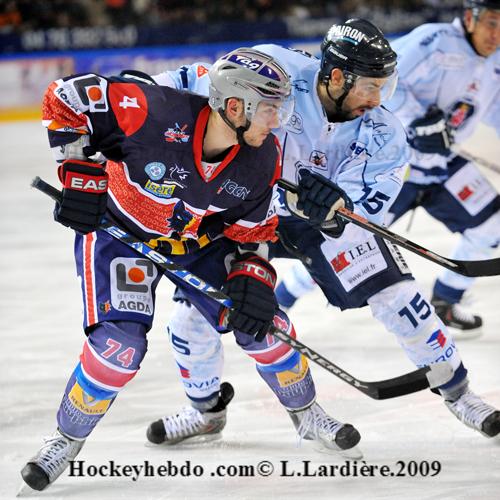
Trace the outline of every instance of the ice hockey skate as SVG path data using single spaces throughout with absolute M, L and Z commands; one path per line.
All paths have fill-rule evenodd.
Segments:
M 71 439 L 63 434 L 57 429 L 53 436 L 44 439 L 45 443 L 33 458 L 31 458 L 21 471 L 22 478 L 27 485 L 31 488 L 38 491 L 44 490 L 47 486 L 55 481 L 75 458 L 83 447 L 85 440 L 77 440 Z M 20 493 L 24 490 L 22 487 Z
M 472 428 L 487 437 L 496 437 L 500 432 L 500 411 L 484 402 L 481 398 L 469 390 L 467 390 L 455 401 L 445 401 L 446 405 L 453 414 L 462 422 L 467 426 Z
M 205 442 L 215 440 L 221 438 L 221 432 L 225 426 L 226 422 L 227 406 L 234 396 L 234 390 L 230 383 L 225 382 L 221 384 L 219 398 L 215 407 L 206 412 L 202 412 L 192 407 L 185 407 L 178 414 L 171 416 L 166 416 L 161 419 L 151 423 L 147 430 L 147 437 L 148 441 L 154 444 L 161 444 L 174 445 L 183 441 L 198 442 Z
M 481 317 L 473 314 L 465 309 L 459 304 L 452 304 L 444 300 L 434 296 L 431 301 L 435 309 L 436 313 L 443 322 L 449 329 L 455 339 L 464 340 L 476 338 L 482 334 L 481 328 L 483 323 Z
M 300 439 L 316 441 L 315 442 L 319 451 L 328 452 L 337 452 L 342 456 L 349 459 L 361 459 L 363 455 L 360 449 L 356 446 L 359 442 L 361 438 L 359 432 L 350 424 L 345 424 L 328 415 L 318 403 L 314 402 L 307 408 L 297 411 L 288 411 L 289 414 L 297 430 Z

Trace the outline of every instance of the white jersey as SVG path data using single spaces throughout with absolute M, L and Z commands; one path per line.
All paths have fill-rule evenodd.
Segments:
M 386 109 L 379 107 L 367 112 L 361 117 L 342 123 L 332 123 L 327 120 L 316 91 L 320 61 L 314 57 L 275 45 L 260 45 L 255 48 L 276 58 L 291 76 L 295 101 L 295 112 L 284 128 L 272 131 L 278 136 L 283 149 L 283 177 L 297 183 L 298 168 L 307 168 L 327 177 L 340 186 L 353 201 L 356 212 L 378 224 L 384 223 L 386 212 L 400 191 L 408 160 L 408 150 L 405 132 L 400 122 Z M 207 95 L 209 80 L 207 74 L 208 64 L 195 64 L 178 70 L 163 73 L 154 77 L 159 84 L 182 88 Z M 290 215 L 282 206 L 281 215 Z
M 461 143 L 472 134 L 478 122 L 482 121 L 495 128 L 500 136 L 500 49 L 487 58 L 478 55 L 467 40 L 461 21 L 457 18 L 452 23 L 426 24 L 417 28 L 407 35 L 391 43 L 398 56 L 399 83 L 394 96 L 387 105 L 402 122 L 406 126 L 415 118 L 423 116 L 429 106 L 435 104 L 449 116 L 449 123 L 455 134 L 455 143 Z M 447 158 L 434 154 L 430 155 L 412 151 L 411 163 L 420 168 L 412 170 L 410 181 L 426 184 L 442 181 L 446 176 Z

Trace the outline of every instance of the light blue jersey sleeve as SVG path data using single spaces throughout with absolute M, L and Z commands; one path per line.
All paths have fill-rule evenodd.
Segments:
M 208 96 L 210 79 L 209 81 L 208 72 L 212 64 L 201 62 L 197 62 L 187 66 L 185 65 L 175 70 L 165 71 L 157 75 L 152 76 L 155 81 L 160 85 L 167 86 L 181 90 L 184 90 L 204 96 Z
M 498 137 L 500 137 L 500 88 L 494 100 L 494 104 L 491 106 L 484 119 L 484 123 L 495 129 Z
M 408 34 L 394 41 L 391 45 L 398 55 L 397 69 L 399 77 L 398 84 L 393 98 L 385 106 L 398 117 L 405 127 L 414 119 L 424 115 L 428 107 L 437 102 L 439 90 L 445 69 L 438 62 L 442 50 L 439 45 L 443 35 L 452 35 L 446 24 L 427 24 L 417 28 Z

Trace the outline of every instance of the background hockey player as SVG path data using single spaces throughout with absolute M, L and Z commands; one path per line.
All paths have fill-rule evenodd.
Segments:
M 409 178 L 391 208 L 387 223 L 393 222 L 410 210 L 422 206 L 451 231 L 461 233 L 461 239 L 450 257 L 462 260 L 487 259 L 500 242 L 500 199 L 496 191 L 476 167 L 465 159 L 452 153 L 450 147 L 461 143 L 472 134 L 476 126 L 481 120 L 495 128 L 500 135 L 500 79 L 497 71 L 500 66 L 500 0 L 465 0 L 463 18 L 455 19 L 452 23 L 426 24 L 394 42 L 393 46 L 398 55 L 399 82 L 394 96 L 386 105 L 406 127 L 411 143 L 411 169 Z M 472 314 L 458 305 L 464 293 L 475 280 L 446 270 L 434 285 L 432 301 L 437 313 L 456 338 L 470 338 L 480 333 L 483 318 Z M 280 304 L 290 307 L 298 297 L 314 289 L 314 282 L 301 265 L 295 267 L 278 286 L 277 293 Z
M 500 432 L 500 413 L 469 390 L 467 373 L 451 336 L 416 282 L 398 250 L 392 245 L 355 226 L 336 221 L 335 238 L 320 231 L 321 225 L 331 214 L 333 208 L 345 205 L 379 225 L 384 222 L 388 209 L 400 191 L 407 160 L 406 134 L 399 120 L 379 104 L 391 97 L 396 81 L 396 55 L 379 30 L 366 20 L 354 19 L 330 28 L 323 42 L 321 61 L 303 53 L 272 45 L 256 46 L 260 50 L 280 59 L 291 78 L 296 104 L 291 120 L 278 133 L 283 149 L 284 176 L 299 184 L 299 196 L 288 205 L 294 215 L 281 202 L 279 230 L 281 243 L 274 245 L 273 255 L 277 257 L 300 257 L 330 303 L 342 309 L 370 306 L 373 315 L 394 333 L 408 356 L 418 366 L 428 365 L 440 360 L 448 360 L 455 370 L 454 378 L 439 390 L 447 406 L 457 418 L 486 435 L 493 436 Z M 207 82 L 202 63 L 156 76 L 158 81 L 206 93 Z M 170 324 L 171 333 L 190 339 L 197 334 L 203 321 L 195 311 L 182 310 L 184 320 L 189 316 L 193 324 L 180 327 L 181 317 L 179 313 Z M 178 363 L 187 357 L 176 351 Z
M 465 0 L 462 20 L 457 18 L 452 23 L 428 24 L 421 26 L 395 42 L 394 47 L 398 54 L 399 84 L 394 97 L 387 105 L 407 128 L 412 148 L 410 177 L 390 211 L 393 221 L 419 204 L 451 231 L 461 233 L 461 239 L 451 255 L 454 259 L 475 260 L 488 258 L 500 242 L 500 196 L 476 166 L 462 157 L 453 155 L 450 148 L 454 143 L 458 145 L 473 133 L 475 127 L 481 120 L 495 128 L 500 136 L 500 116 L 499 112 L 500 92 L 500 0 Z M 435 282 L 432 301 L 437 313 L 445 323 L 463 336 L 470 336 L 478 331 L 482 324 L 481 317 L 471 314 L 458 305 L 465 291 L 472 285 L 473 279 L 447 271 Z
M 271 57 L 254 50 L 239 49 L 220 59 L 210 71 L 210 99 L 168 88 L 90 74 L 73 76 L 52 82 L 45 95 L 43 105 L 44 124 L 48 128 L 50 144 L 60 165 L 58 170 L 64 193 L 54 212 L 55 220 L 77 231 L 75 245 L 77 271 L 82 284 L 86 341 L 79 361 L 68 382 L 57 415 L 58 429 L 21 471 L 24 480 L 31 487 L 40 491 L 54 481 L 77 455 L 91 431 L 110 408 L 120 390 L 136 375 L 147 348 L 146 334 L 151 327 L 155 305 L 155 290 L 162 274 L 153 263 L 97 228 L 104 215 L 214 286 L 222 287 L 235 306 L 221 312 L 218 304 L 177 278 L 171 278 L 212 326 L 234 330 L 237 343 L 249 354 L 263 356 L 272 375 L 260 371 L 305 437 L 315 439 L 335 449 L 355 449 L 360 434 L 353 428 L 328 417 L 315 402 L 314 384 L 306 361 L 287 345 L 266 335 L 273 322 L 294 337 L 295 333 L 285 313 L 278 311 L 274 291 L 276 273 L 266 257 L 266 242 L 275 238 L 276 215 L 272 205 L 273 185 L 282 172 L 276 139 L 269 131 L 288 119 L 291 112 L 290 80 L 280 65 Z M 226 406 L 232 397 L 232 386 L 217 379 L 203 397 L 191 399 L 193 405 L 165 422 L 162 440 L 174 443 L 188 437 L 219 432 L 226 423 Z M 218 354 L 208 344 L 201 349 L 210 355 L 180 370 L 200 373 L 219 362 Z M 95 160 L 98 152 L 107 159 L 106 165 Z M 277 379 L 286 383 L 287 391 L 280 390 Z

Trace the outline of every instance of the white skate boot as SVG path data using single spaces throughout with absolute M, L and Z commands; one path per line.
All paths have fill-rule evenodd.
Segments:
M 21 474 L 24 481 L 30 488 L 40 491 L 45 489 L 48 485 L 56 480 L 68 466 L 70 462 L 77 456 L 84 444 L 85 440 L 77 440 L 71 439 L 63 434 L 57 429 L 53 436 L 44 439 L 44 444 L 37 453 L 22 469 Z
M 500 412 L 493 407 L 482 401 L 479 396 L 468 390 L 455 401 L 445 401 L 446 405 L 453 414 L 462 422 L 469 427 L 478 431 L 486 437 L 494 437 L 500 433 Z
M 301 439 L 309 440 L 313 440 L 320 445 L 321 451 L 334 451 L 346 458 L 353 459 L 361 459 L 363 455 L 359 448 L 356 446 L 360 440 L 360 433 L 350 424 L 345 424 L 329 416 L 318 403 L 315 402 L 306 408 L 298 411 L 288 411 L 293 422 Z
M 147 439 L 152 443 L 173 445 L 186 440 L 207 441 L 219 438 L 221 432 L 225 426 L 226 422 L 227 405 L 234 396 L 234 389 L 228 382 L 221 383 L 219 398 L 216 406 L 207 412 L 202 412 L 192 407 L 185 407 L 176 415 L 163 417 L 163 418 L 150 424 L 147 430 Z

